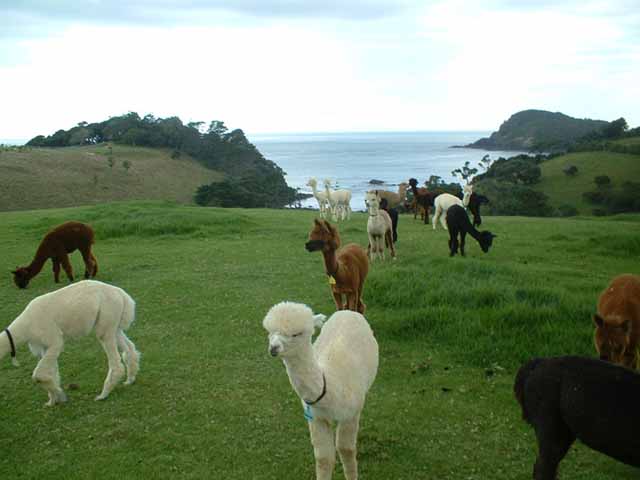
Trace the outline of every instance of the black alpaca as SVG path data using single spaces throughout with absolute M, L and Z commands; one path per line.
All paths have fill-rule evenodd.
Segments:
M 438 195 L 433 192 L 429 192 L 427 188 L 417 188 L 418 181 L 414 178 L 409 178 L 409 184 L 412 191 L 413 197 L 416 204 L 416 212 L 420 206 L 424 209 L 424 223 L 425 225 L 429 224 L 429 211 L 432 206 L 433 208 L 434 198 Z
M 533 426 L 537 438 L 538 454 L 534 467 L 533 478 L 537 480 L 555 480 L 559 463 L 563 459 L 573 442 L 577 439 L 591 448 L 632 466 L 640 467 L 640 375 L 632 370 L 593 358 L 567 356 L 561 357 L 531 360 L 520 368 L 516 376 L 514 387 L 515 396 L 521 406 L 523 419 Z
M 489 203 L 489 199 L 485 196 L 474 193 L 472 193 L 469 201 L 468 208 L 471 212 L 473 216 L 473 226 L 478 227 L 481 225 L 482 221 L 480 213 L 480 206 L 484 203 Z
M 388 202 L 386 198 L 382 198 L 379 205 L 381 209 L 385 210 L 389 215 L 392 221 L 392 226 L 393 242 L 397 244 L 398 234 L 397 236 L 398 215 L 398 211 L 394 208 L 388 208 Z
M 446 221 L 449 234 L 449 240 L 450 256 L 454 256 L 458 251 L 459 246 L 461 256 L 464 256 L 465 238 L 467 233 L 477 240 L 483 252 L 488 252 L 492 244 L 493 238 L 497 236 L 488 231 L 478 231 L 471 223 L 464 208 L 458 205 L 453 205 L 447 210 L 446 217 Z M 461 240 L 458 243 L 458 234 Z

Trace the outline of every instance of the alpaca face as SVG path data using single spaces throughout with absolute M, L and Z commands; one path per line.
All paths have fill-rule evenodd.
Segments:
M 26 288 L 29 282 L 28 272 L 26 268 L 18 268 L 11 272 L 14 277 L 14 282 L 18 287 L 22 289 Z
M 280 332 L 273 332 L 269 334 L 269 343 L 268 350 L 271 356 L 276 357 L 278 356 L 285 357 L 293 352 L 302 345 L 308 343 L 309 333 L 304 331 L 288 335 Z
M 630 322 L 627 320 L 620 323 L 608 323 L 596 313 L 594 320 L 596 327 L 594 338 L 595 347 L 599 354 L 601 360 L 608 361 L 617 364 L 633 367 L 632 362 L 628 360 L 634 357 L 626 355 L 630 341 Z
M 376 214 L 379 207 L 380 202 L 380 198 L 375 191 L 370 191 L 365 193 L 365 204 L 370 214 Z
M 314 228 L 310 231 L 308 243 L 306 241 L 305 247 L 309 252 L 320 251 L 327 251 L 338 248 L 340 244 L 340 240 L 336 230 L 326 221 L 321 221 L 314 219 Z
M 492 245 L 493 238 L 497 236 L 488 231 L 484 231 L 480 233 L 481 237 L 479 242 L 481 248 L 484 253 L 487 253 Z

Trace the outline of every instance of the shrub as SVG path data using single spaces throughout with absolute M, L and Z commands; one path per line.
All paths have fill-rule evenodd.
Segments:
M 607 194 L 602 191 L 588 191 L 583 193 L 583 198 L 587 201 L 591 203 L 598 204 L 604 204 L 607 199 Z
M 605 188 L 611 185 L 611 180 L 609 176 L 605 175 L 599 175 L 594 178 L 594 181 L 598 188 Z
M 566 204 L 565 204 L 558 207 L 558 216 L 563 217 L 569 217 L 578 215 L 578 210 L 574 206 Z
M 568 176 L 574 176 L 578 173 L 578 169 L 575 165 L 571 165 L 564 168 L 563 167 L 563 172 Z
M 605 216 L 609 213 L 604 209 L 600 208 L 596 208 L 592 209 L 592 214 L 595 216 Z

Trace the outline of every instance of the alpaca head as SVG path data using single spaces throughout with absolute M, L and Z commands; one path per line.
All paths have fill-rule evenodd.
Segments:
M 323 182 L 326 188 L 330 188 L 332 186 L 332 182 L 331 180 L 327 178 L 326 180 L 325 178 Z
M 372 190 L 365 193 L 365 204 L 370 213 L 374 213 L 378 210 L 380 202 L 380 197 L 376 190 Z
M 468 184 L 463 186 L 463 205 L 465 206 L 469 205 L 469 203 L 471 196 L 473 192 L 473 186 Z
M 269 345 L 268 352 L 274 357 L 278 356 L 285 357 L 294 353 L 302 346 L 310 344 L 310 340 L 316 325 L 324 320 L 324 315 L 314 315 L 311 309 L 304 304 L 285 301 L 277 304 L 270 308 L 263 320 L 263 326 L 268 333 L 269 341 Z
M 337 229 L 325 220 L 321 220 L 315 219 L 313 227 L 309 234 L 309 241 L 305 244 L 305 248 L 310 252 L 317 251 L 325 251 L 336 250 L 340 245 L 340 238 Z
M 417 179 L 413 178 L 410 178 L 408 184 L 412 187 L 417 187 L 418 183 Z
M 492 245 L 493 238 L 497 237 L 497 235 L 495 235 L 488 231 L 483 231 L 481 232 L 480 233 L 480 238 L 479 243 L 481 248 L 484 253 L 487 253 Z
M 317 180 L 314 178 L 310 178 L 307 183 L 307 186 L 309 186 L 313 188 L 316 188 L 317 184 Z
M 595 325 L 594 341 L 596 349 L 598 352 L 601 360 L 608 361 L 617 364 L 625 365 L 629 367 L 634 366 L 625 364 L 625 357 L 630 343 L 631 325 L 629 319 L 622 320 L 618 318 L 613 321 L 607 322 L 604 318 L 597 314 L 592 317 Z
M 29 282 L 29 273 L 26 267 L 16 267 L 16 270 L 12 271 L 14 278 L 14 282 L 18 287 L 22 289 L 26 288 Z

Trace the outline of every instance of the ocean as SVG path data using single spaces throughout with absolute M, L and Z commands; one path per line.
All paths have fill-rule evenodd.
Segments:
M 322 180 L 329 177 L 334 183 L 334 188 L 346 188 L 352 191 L 351 206 L 353 210 L 365 210 L 364 193 L 373 188 L 397 191 L 397 185 L 414 176 L 421 184 L 432 175 L 438 175 L 448 182 L 461 181 L 451 175 L 451 171 L 469 161 L 471 166 L 476 167 L 483 156 L 488 153 L 494 159 L 516 155 L 521 152 L 508 152 L 450 147 L 469 144 L 482 137 L 490 136 L 490 132 L 419 132 L 264 134 L 247 135 L 249 139 L 267 159 L 273 161 L 285 171 L 287 184 L 305 193 L 311 193 L 311 189 L 306 184 L 309 178 L 315 177 L 323 190 Z M 303 202 L 303 206 L 317 208 L 317 203 L 313 197 Z M 373 179 L 383 181 L 382 185 L 373 185 L 368 182 Z

